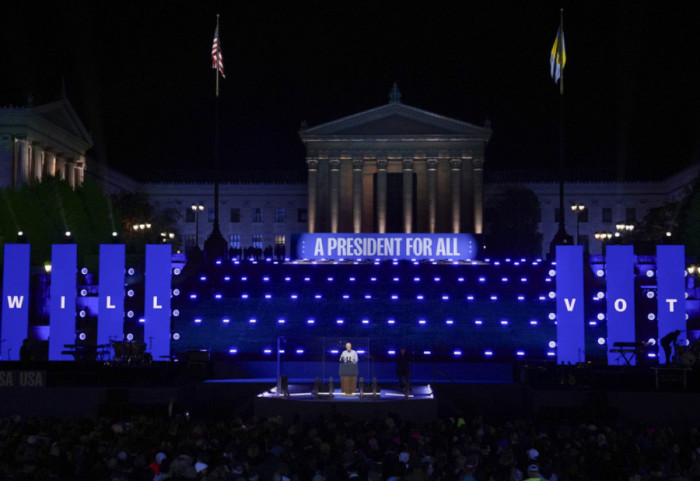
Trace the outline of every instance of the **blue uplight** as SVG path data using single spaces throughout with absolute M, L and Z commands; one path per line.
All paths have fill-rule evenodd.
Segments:
M 255 324 L 257 323 L 257 319 L 253 318 L 250 318 L 248 322 L 251 324 Z
M 528 278 L 526 277 L 521 277 L 520 280 L 521 283 L 526 283 L 528 282 Z
M 288 276 L 284 278 L 285 282 L 291 282 L 291 278 L 292 277 Z
M 413 281 L 417 283 L 418 281 L 419 283 L 421 279 L 420 278 L 420 277 L 415 277 L 414 276 Z
M 348 300 L 350 298 L 349 294 L 343 294 L 342 297 L 344 300 Z
M 224 279 L 224 281 L 229 282 L 231 279 L 231 277 L 229 276 L 225 276 Z
M 272 349 L 266 348 L 264 350 L 263 348 L 263 353 L 267 355 L 271 354 L 272 353 Z
M 508 326 L 509 325 L 509 321 L 507 319 L 504 319 L 500 320 L 500 325 L 504 326 Z
M 387 323 L 391 325 L 394 325 L 396 321 L 394 320 L 396 319 L 388 319 Z
M 281 318 L 277 320 L 278 324 L 285 324 L 286 322 L 286 320 L 282 318 Z
M 364 298 L 367 300 L 371 300 L 372 299 L 372 295 L 370 294 L 365 294 Z
M 195 318 L 194 321 L 194 323 L 198 324 L 202 322 L 202 319 L 200 318 Z
M 436 282 L 436 283 L 441 281 L 441 278 L 439 277 L 434 277 L 433 281 Z
M 396 353 L 396 351 L 394 350 L 388 350 L 387 353 L 389 356 L 394 356 Z
M 361 323 L 365 325 L 369 324 L 370 320 L 369 322 L 369 319 L 362 319 Z
M 427 350 L 423 351 L 423 355 L 428 356 L 429 356 L 433 353 L 430 352 L 432 351 Z
M 525 352 L 523 351 L 517 351 L 516 354 L 516 356 L 521 357 L 525 356 Z
M 533 319 L 529 321 L 530 325 L 535 326 L 539 325 L 538 324 L 538 320 L 534 319 Z
M 214 295 L 215 299 L 219 300 L 222 299 L 222 294 L 218 293 Z
M 416 297 L 417 300 L 424 300 L 424 296 L 422 294 L 418 294 Z
M 399 282 L 400 280 L 400 278 L 398 277 L 394 277 L 393 280 L 393 282 Z
M 342 319 L 337 319 L 336 322 L 336 324 L 340 325 L 344 324 L 344 320 Z
M 290 299 L 294 300 L 298 299 L 298 294 L 291 294 L 290 297 Z
M 349 277 L 349 282 L 355 282 L 356 280 L 356 278 L 354 277 Z
M 304 354 L 304 349 L 300 348 L 299 348 L 297 349 L 296 349 L 295 353 L 298 355 Z
M 269 300 L 270 299 L 272 298 L 272 295 L 268 293 L 264 295 L 264 298 Z
M 487 351 L 484 351 L 484 356 L 489 357 L 493 356 L 493 351 L 489 350 L 485 350 Z
M 196 293 L 192 293 L 191 295 L 190 293 L 190 299 L 197 299 L 197 295 Z M 85 291 L 86 293 L 87 295 L 87 291 Z M 82 292 L 81 293 L 82 295 Z
M 241 299 L 245 299 L 244 300 L 249 298 L 249 295 L 247 293 L 243 293 L 242 295 L 241 293 Z
M 454 350 L 453 352 L 453 356 L 457 357 L 462 356 L 462 351 L 460 350 Z
M 469 301 L 473 301 L 474 300 L 474 296 L 473 295 L 469 295 L 465 298 Z
M 481 319 L 475 319 L 474 322 L 474 324 L 479 326 L 483 325 L 483 320 Z
M 315 319 L 310 318 L 309 319 L 308 318 L 306 322 L 308 325 L 312 325 L 315 324 Z
M 270 281 L 270 277 L 269 276 L 265 276 L 262 278 L 263 282 L 268 282 Z
M 463 277 L 458 277 L 457 281 L 461 283 L 463 283 L 465 280 L 465 278 Z
M 332 354 L 338 354 L 339 352 L 339 350 L 337 349 L 331 349 L 329 352 Z
M 498 296 L 496 295 L 491 295 L 490 298 L 491 301 L 496 301 L 498 300 Z
M 424 319 L 421 319 L 417 322 L 421 325 L 426 325 L 427 323 L 428 322 Z
M 519 295 L 518 297 L 517 295 L 517 300 L 519 301 L 523 301 L 525 300 L 525 296 L 521 295 Z
M 313 297 L 318 300 L 322 299 L 322 295 L 321 294 L 317 294 Z
M 332 277 L 328 277 L 327 280 L 327 282 L 333 282 L 334 280 L 334 278 Z
M 442 297 L 441 297 L 443 301 L 449 301 L 449 296 L 447 295 L 442 295 Z
M 230 348 L 228 352 L 230 353 L 228 354 L 237 354 L 238 352 L 239 351 L 235 348 Z
M 392 300 L 398 300 L 399 298 L 400 297 L 396 294 L 392 294 L 391 297 Z
M 483 277 L 479 277 L 478 280 L 479 283 L 484 283 L 486 282 L 486 278 L 482 276 Z
M 452 319 L 446 319 L 445 324 L 449 325 L 453 325 L 454 324 L 454 320 Z

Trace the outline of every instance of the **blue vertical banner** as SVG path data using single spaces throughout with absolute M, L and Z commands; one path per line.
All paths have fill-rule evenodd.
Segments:
M 683 245 L 663 245 L 657 247 L 657 305 L 658 335 L 659 339 L 675 330 L 682 330 L 681 334 L 678 339 L 680 341 L 686 339 L 686 312 L 685 289 L 685 250 Z
M 584 309 L 583 286 L 583 246 L 556 246 L 556 301 L 557 311 L 556 315 L 557 325 L 557 360 L 558 364 L 569 363 L 573 364 L 585 361 Z
M 29 297 L 30 249 L 30 244 L 5 244 L 4 251 L 3 286 L 2 299 L 2 315 L 0 329 L 0 360 L 18 360 L 20 350 L 23 340 L 27 338 L 28 332 Z
M 66 350 L 65 344 L 75 344 L 76 295 L 77 260 L 77 246 L 73 244 L 57 244 L 52 246 L 52 262 L 49 309 L 50 316 L 49 341 L 49 351 L 48 355 L 50 361 L 65 360 L 73 360 L 72 355 L 60 353 Z
M 145 293 L 144 308 L 145 317 L 144 334 L 144 341 L 154 361 L 169 360 L 170 355 L 171 293 L 171 271 L 172 253 L 170 244 L 164 245 L 146 245 Z
M 100 245 L 99 266 L 99 300 L 96 344 L 101 345 L 109 345 L 111 341 L 123 341 L 124 319 L 124 310 L 125 256 L 125 246 L 121 244 Z
M 608 365 L 624 365 L 626 360 L 619 354 L 609 352 L 616 342 L 635 342 L 634 265 L 635 261 L 633 246 L 621 245 L 606 246 L 606 271 L 607 329 Z M 634 357 L 630 362 L 635 364 Z

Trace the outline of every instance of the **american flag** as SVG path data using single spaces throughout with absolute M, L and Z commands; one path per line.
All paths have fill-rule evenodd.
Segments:
M 214 36 L 212 48 L 212 69 L 217 69 L 220 73 L 223 78 L 225 78 L 223 59 L 222 53 L 219 44 L 219 30 L 217 25 Z

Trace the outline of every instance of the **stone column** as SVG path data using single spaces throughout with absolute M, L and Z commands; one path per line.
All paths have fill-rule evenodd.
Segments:
M 474 214 L 474 234 L 483 234 L 483 169 L 484 159 L 480 154 L 476 154 L 472 161 L 473 172 Z
M 402 188 L 403 200 L 403 229 L 404 233 L 412 233 L 413 207 L 413 159 L 409 158 L 403 158 L 403 184 Z
M 56 175 L 59 179 L 64 180 L 66 179 L 66 162 L 64 158 L 57 155 L 56 160 Z
M 33 164 L 32 173 L 33 178 L 41 181 L 42 177 L 43 169 L 43 152 L 38 143 L 39 142 L 32 142 L 32 160 Z
M 30 161 L 30 154 L 29 143 L 26 139 L 22 139 L 18 141 L 19 143 L 19 151 L 20 157 L 19 168 L 20 174 L 18 177 L 20 181 L 20 185 L 29 182 L 31 166 Z
M 386 233 L 386 223 L 387 201 L 387 159 L 377 159 L 377 197 L 376 201 L 377 209 L 377 231 L 382 234 Z
M 363 159 L 355 159 L 352 161 L 353 171 L 353 233 L 362 233 L 362 177 Z
M 451 158 L 450 163 L 451 209 L 452 214 L 451 221 L 451 225 L 452 233 L 459 233 L 460 229 L 461 186 L 461 177 L 462 159 L 458 158 Z
M 339 202 L 340 180 L 340 168 L 341 160 L 337 158 L 329 160 L 330 172 L 330 187 L 329 189 L 330 199 L 331 233 L 338 233 L 339 217 Z
M 65 173 L 66 179 L 71 188 L 75 190 L 75 165 L 73 159 L 65 162 Z
M 430 233 L 435 233 L 436 231 L 437 220 L 436 216 L 437 212 L 437 174 L 438 160 L 433 158 L 427 160 L 427 173 L 428 195 L 428 224 Z
M 56 175 L 56 160 L 54 152 L 47 150 L 46 152 L 45 150 L 44 172 L 47 176 L 52 176 Z
M 317 194 L 318 172 L 318 167 L 319 163 L 318 159 L 312 158 L 307 158 L 308 174 L 308 188 L 307 213 L 308 233 L 315 233 L 317 213 Z

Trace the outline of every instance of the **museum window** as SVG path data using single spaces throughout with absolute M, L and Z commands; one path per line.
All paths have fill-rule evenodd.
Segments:
M 231 208 L 230 211 L 230 222 L 233 223 L 240 223 L 240 208 Z
M 274 237 L 274 241 L 275 247 L 284 246 L 286 245 L 286 236 L 284 235 L 275 235 Z
M 262 223 L 262 208 L 253 208 L 252 213 L 252 222 L 255 223 Z
M 263 235 L 261 234 L 253 234 L 252 237 L 252 247 L 262 249 L 263 247 Z
M 196 236 L 193 234 L 188 234 L 184 236 L 184 239 L 185 249 L 188 250 L 194 247 L 196 243 Z
M 608 207 L 604 207 L 602 210 L 602 222 L 607 223 L 612 223 L 613 221 L 613 213 L 612 208 Z
M 307 223 L 308 221 L 308 210 L 305 208 L 298 208 L 297 211 L 297 222 L 300 223 Z
M 229 243 L 229 247 L 235 249 L 240 249 L 241 247 L 241 235 L 239 234 L 231 234 L 230 237 Z
M 274 222 L 277 223 L 284 223 L 286 219 L 286 213 L 284 208 L 276 208 L 275 211 L 275 215 Z

